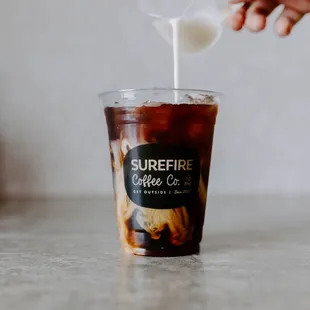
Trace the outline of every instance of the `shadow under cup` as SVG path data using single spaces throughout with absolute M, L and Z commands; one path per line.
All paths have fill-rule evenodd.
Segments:
M 218 110 L 219 94 L 213 92 L 196 90 L 156 89 L 126 90 L 104 93 L 99 96 L 104 104 L 109 136 L 110 149 L 118 225 L 122 246 L 126 252 L 138 255 L 161 256 L 178 256 L 198 253 L 203 231 L 214 130 Z

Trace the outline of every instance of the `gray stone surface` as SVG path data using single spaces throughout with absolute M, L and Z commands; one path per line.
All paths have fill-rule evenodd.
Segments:
M 134 257 L 122 255 L 118 241 L 113 203 L 109 200 L 30 202 L 12 202 L 1 207 L 0 212 L 0 310 L 29 309 L 76 309 L 101 309 L 165 309 L 268 310 L 292 309 L 297 310 L 310 310 L 310 198 L 297 198 L 218 197 L 210 198 L 205 235 L 200 255 L 182 258 L 152 258 Z

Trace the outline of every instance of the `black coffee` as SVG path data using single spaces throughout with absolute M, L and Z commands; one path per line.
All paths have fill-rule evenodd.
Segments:
M 126 251 L 140 255 L 163 256 L 172 256 L 192 254 L 198 252 L 202 236 L 207 196 L 207 191 L 215 123 L 218 111 L 218 104 L 183 104 L 149 103 L 139 107 L 106 107 L 105 111 L 110 139 L 110 145 L 118 223 L 122 245 Z

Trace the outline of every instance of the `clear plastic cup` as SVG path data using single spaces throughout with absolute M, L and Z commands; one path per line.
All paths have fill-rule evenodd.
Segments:
M 214 130 L 218 110 L 219 94 L 214 92 L 195 90 L 167 89 L 143 89 L 138 90 L 124 90 L 104 93 L 99 96 L 104 105 L 108 130 L 118 224 L 121 242 L 125 251 L 138 255 L 161 256 L 177 256 L 198 253 L 203 231 Z

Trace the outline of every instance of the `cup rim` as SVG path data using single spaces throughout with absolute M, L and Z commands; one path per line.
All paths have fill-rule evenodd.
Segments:
M 141 88 L 123 89 L 106 91 L 99 94 L 99 98 L 101 98 L 107 95 L 116 94 L 121 94 L 137 92 L 154 91 L 176 91 L 187 92 L 202 93 L 206 95 L 209 95 L 217 97 L 224 97 L 223 93 L 215 91 L 205 90 L 200 89 L 182 88 L 172 88 L 166 87 L 168 88 L 162 87 L 156 87 L 152 88 Z

